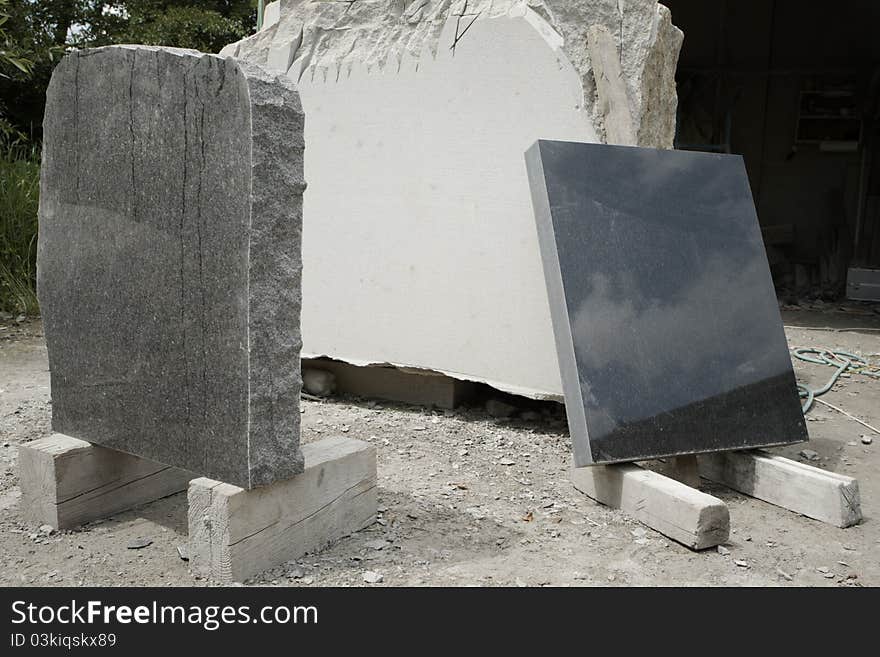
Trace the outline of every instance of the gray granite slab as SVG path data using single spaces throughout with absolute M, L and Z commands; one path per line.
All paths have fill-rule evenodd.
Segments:
M 781 319 L 743 160 L 738 156 L 539 140 L 526 155 L 576 466 L 670 456 L 795 443 L 808 439 Z
M 299 444 L 301 231 L 303 180 L 303 115 L 297 92 L 290 81 L 231 59 L 184 50 L 134 46 L 119 46 L 69 53 L 56 68 L 48 91 L 41 186 L 38 287 L 51 368 L 53 430 L 247 488 L 268 484 L 304 470 Z

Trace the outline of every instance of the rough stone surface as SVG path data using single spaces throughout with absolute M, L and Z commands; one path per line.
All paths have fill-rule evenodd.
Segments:
M 310 369 L 306 369 L 302 371 L 303 385 L 303 389 L 309 394 L 321 397 L 325 397 L 333 394 L 336 390 L 336 378 L 334 374 L 324 370 Z
M 52 373 L 53 430 L 250 489 L 288 477 L 304 469 L 299 445 L 301 216 L 303 184 L 303 115 L 294 84 L 251 65 L 193 51 L 145 47 L 121 46 L 71 53 L 58 65 L 48 90 L 41 188 L 38 286 Z
M 605 143 L 614 136 L 606 127 L 608 101 L 597 87 L 590 52 L 590 28 L 601 27 L 609 61 L 619 61 L 620 75 L 614 75 L 614 116 L 632 117 L 627 129 L 640 144 L 667 148 L 672 144 L 676 102 L 674 71 L 682 34 L 671 25 L 669 12 L 654 0 L 546 0 L 542 3 L 513 0 L 400 3 L 387 0 L 359 0 L 355 2 L 285 2 L 273 7 L 263 31 L 222 51 L 283 72 L 296 83 L 307 115 L 305 168 L 310 185 L 304 200 L 303 357 L 325 357 L 355 365 L 387 365 L 441 373 L 459 380 L 483 382 L 503 391 L 541 399 L 562 399 L 563 393 L 522 153 L 539 138 Z
M 683 35 L 671 22 L 670 11 L 655 0 L 430 0 L 409 3 L 396 0 L 358 0 L 352 3 L 321 0 L 282 0 L 265 29 L 256 35 L 228 47 L 222 52 L 288 71 L 292 67 L 300 77 L 307 72 L 348 69 L 355 63 L 377 68 L 400 67 L 401 58 L 435 56 L 442 43 L 441 36 L 448 20 L 456 22 L 453 45 L 467 36 L 474 21 L 501 18 L 528 12 L 538 15 L 561 37 L 563 52 L 580 76 L 584 93 L 584 106 L 599 135 L 604 134 L 603 120 L 597 107 L 596 86 L 587 46 L 590 27 L 601 24 L 611 32 L 617 44 L 640 145 L 671 149 L 674 134 L 677 100 L 674 77 Z

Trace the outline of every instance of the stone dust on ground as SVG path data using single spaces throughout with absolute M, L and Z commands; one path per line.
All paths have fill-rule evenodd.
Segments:
M 247 584 L 290 586 L 585 586 L 597 585 L 702 586 L 725 585 L 880 586 L 880 527 L 880 435 L 868 445 L 861 437 L 872 432 L 835 411 L 818 405 L 808 416 L 811 443 L 773 451 L 803 461 L 801 450 L 813 450 L 809 464 L 859 478 L 864 522 L 850 529 L 837 529 L 703 481 L 703 489 L 725 501 L 730 509 L 732 533 L 726 546 L 696 553 L 653 531 L 619 511 L 604 508 L 576 491 L 569 482 L 570 441 L 561 405 L 547 404 L 507 419 L 493 419 L 483 406 L 446 411 L 356 399 L 303 400 L 303 441 L 343 435 L 367 441 L 378 449 L 379 516 L 376 523 L 320 552 L 263 573 Z M 196 586 L 213 584 L 191 576 L 186 560 L 186 498 L 184 492 L 73 531 L 53 532 L 20 521 L 17 468 L 17 446 L 50 434 L 50 398 L 47 354 L 39 321 L 0 318 L 0 555 L 0 586 Z M 880 363 L 880 314 L 786 309 L 785 324 L 819 329 L 787 328 L 790 346 L 820 346 L 846 350 Z M 880 381 L 851 375 L 822 398 L 880 427 Z M 831 375 L 831 368 L 794 361 L 798 379 L 817 388 Z

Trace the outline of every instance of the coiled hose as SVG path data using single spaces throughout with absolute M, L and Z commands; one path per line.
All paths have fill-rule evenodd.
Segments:
M 850 372 L 880 379 L 880 368 L 872 365 L 859 356 L 843 351 L 839 351 L 823 348 L 796 348 L 793 352 L 794 356 L 800 360 L 807 362 L 835 367 L 835 372 L 823 387 L 816 389 L 812 389 L 805 385 L 798 383 L 800 397 L 805 399 L 801 408 L 805 414 L 810 410 L 815 398 L 828 392 L 844 373 Z

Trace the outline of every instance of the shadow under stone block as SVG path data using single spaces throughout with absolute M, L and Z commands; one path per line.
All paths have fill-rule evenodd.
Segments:
M 48 91 L 41 186 L 38 286 L 52 373 L 53 429 L 57 432 L 247 488 L 288 478 L 304 469 L 299 445 L 301 237 L 303 178 L 303 114 L 293 82 L 236 60 L 184 50 L 135 46 L 118 46 L 70 53 L 56 68 Z
M 576 466 L 795 443 L 808 439 L 786 341 L 743 160 L 737 156 L 539 140 L 526 155 Z

